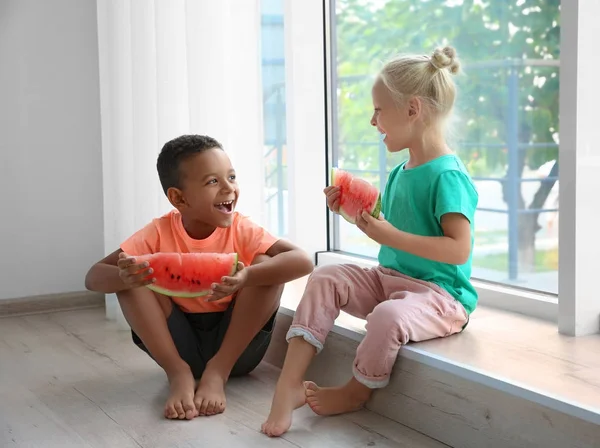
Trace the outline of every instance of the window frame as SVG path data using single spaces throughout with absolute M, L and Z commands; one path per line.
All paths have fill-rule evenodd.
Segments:
M 593 282 L 594 248 L 588 241 L 594 241 L 594 222 L 588 209 L 577 204 L 593 203 L 594 171 L 588 168 L 600 168 L 600 154 L 592 153 L 592 144 L 600 140 L 600 131 L 593 126 L 594 104 L 592 98 L 600 96 L 600 88 L 589 74 L 600 67 L 596 59 L 585 57 L 585 51 L 592 52 L 594 26 L 592 18 L 600 15 L 600 6 L 592 0 L 581 0 L 561 6 L 561 64 L 560 111 L 561 133 L 559 156 L 562 166 L 559 173 L 559 183 L 562 215 L 575 217 L 574 221 L 563 220 L 559 228 L 559 295 L 552 295 L 479 280 L 473 280 L 480 297 L 479 304 L 555 322 L 561 333 L 577 336 L 599 332 L 600 301 L 594 299 L 595 286 Z M 334 154 L 332 132 L 336 132 L 331 108 L 336 106 L 332 100 L 332 49 L 332 13 L 333 0 L 308 0 L 301 2 L 285 0 L 286 62 L 292 60 L 286 76 L 286 85 L 295 87 L 288 90 L 287 104 L 288 116 L 304 117 L 304 120 L 288 120 L 288 136 L 293 136 L 290 142 L 290 153 L 294 155 L 296 182 L 291 186 L 290 223 L 296 222 L 295 231 L 289 233 L 291 239 L 314 255 L 317 266 L 334 263 L 351 262 L 366 266 L 376 265 L 376 260 L 358 257 L 333 250 L 335 234 L 332 224 L 333 216 L 324 206 L 322 190 L 329 182 L 328 174 Z M 305 89 L 316 80 L 315 74 L 320 69 L 324 88 Z M 326 169 L 323 177 L 323 166 L 316 164 L 316 160 L 324 160 L 317 154 L 317 146 L 326 153 Z M 300 136 L 311 134 L 324 137 L 322 144 Z M 307 177 L 319 187 L 306 189 Z M 299 65 L 309 65 L 313 70 L 300 70 Z M 315 145 L 307 150 L 305 143 L 310 141 Z M 311 216 L 301 222 L 296 221 L 303 216 Z M 320 106 L 324 114 L 315 113 Z M 582 267 L 587 275 L 582 275 Z

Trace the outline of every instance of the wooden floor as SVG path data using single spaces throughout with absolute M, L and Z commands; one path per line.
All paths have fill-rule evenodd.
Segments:
M 446 446 L 425 436 L 368 411 L 330 418 L 318 418 L 306 407 L 296 412 L 294 428 L 281 439 L 269 439 L 259 432 L 260 425 L 267 414 L 278 370 L 268 365 L 262 365 L 248 377 L 231 380 L 228 386 L 228 407 L 224 415 L 187 421 L 168 421 L 160 417 L 167 392 L 166 380 L 160 369 L 143 353 L 133 346 L 127 332 L 117 330 L 116 325 L 104 319 L 104 309 L 98 308 L 0 319 L 0 447 L 111 447 L 266 447 L 270 446 L 293 447 L 441 447 Z

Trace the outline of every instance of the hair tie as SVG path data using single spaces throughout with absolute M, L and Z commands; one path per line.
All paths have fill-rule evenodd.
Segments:
M 437 70 L 443 70 L 445 67 L 437 65 L 437 64 L 433 58 L 429 58 L 429 61 L 432 66 Z

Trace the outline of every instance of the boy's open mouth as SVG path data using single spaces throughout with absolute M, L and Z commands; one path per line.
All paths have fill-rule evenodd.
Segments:
M 228 214 L 232 213 L 234 201 L 230 200 L 231 201 L 226 201 L 215 204 L 215 208 L 221 212 L 224 213 Z

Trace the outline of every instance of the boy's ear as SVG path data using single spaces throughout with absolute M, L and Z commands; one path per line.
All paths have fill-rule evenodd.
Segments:
M 187 205 L 182 191 L 179 188 L 172 187 L 167 190 L 167 197 L 169 201 L 176 209 L 180 210 Z

